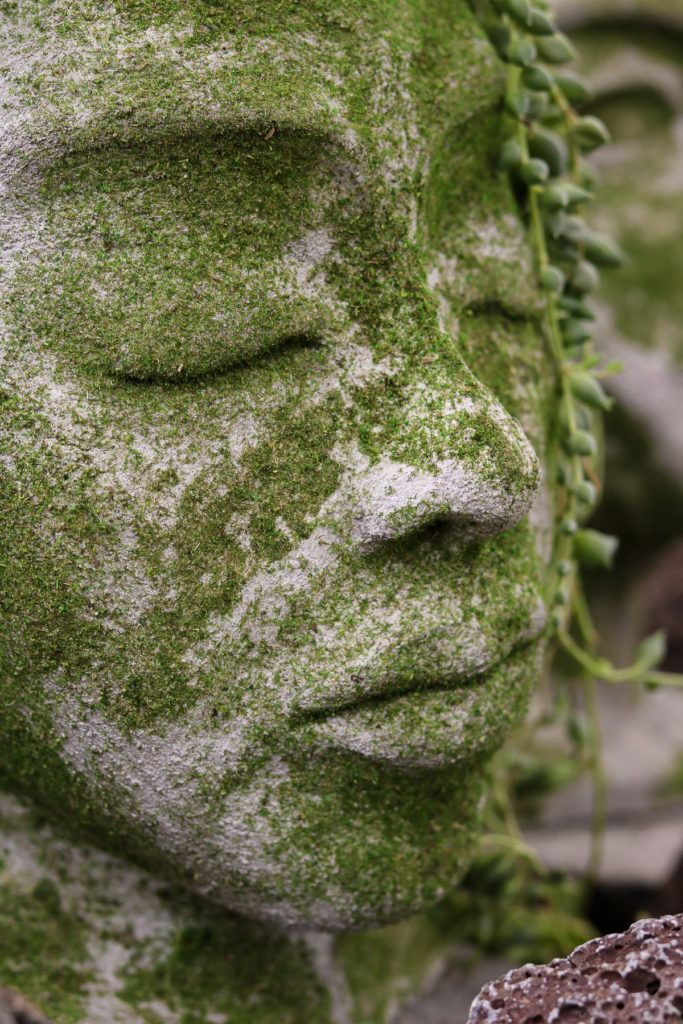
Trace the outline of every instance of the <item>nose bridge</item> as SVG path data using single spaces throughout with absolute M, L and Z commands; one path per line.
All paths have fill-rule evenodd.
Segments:
M 394 427 L 365 469 L 353 481 L 354 531 L 356 542 L 367 547 L 411 533 L 441 519 L 461 524 L 464 536 L 477 538 L 490 536 L 513 526 L 528 512 L 539 485 L 540 469 L 538 459 L 519 422 L 506 411 L 498 399 L 463 366 L 455 371 L 434 370 L 401 392 L 401 418 L 392 417 Z

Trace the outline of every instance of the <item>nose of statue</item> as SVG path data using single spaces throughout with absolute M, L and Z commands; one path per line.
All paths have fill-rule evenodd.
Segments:
M 395 540 L 441 522 L 456 525 L 464 539 L 483 539 L 514 526 L 529 510 L 539 485 L 540 469 L 538 458 L 520 423 L 507 412 L 499 400 L 463 366 L 454 371 L 452 365 L 448 368 L 437 367 L 402 390 L 389 417 L 393 429 L 374 427 L 376 451 L 356 473 L 352 481 L 353 533 L 357 545 L 370 549 L 386 541 Z

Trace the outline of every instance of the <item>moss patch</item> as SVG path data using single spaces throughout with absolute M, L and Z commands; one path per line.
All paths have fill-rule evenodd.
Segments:
M 83 920 L 63 908 L 58 890 L 52 881 L 44 879 L 29 892 L 18 893 L 5 880 L 0 888 L 0 982 L 16 988 L 47 1013 L 56 1024 L 74 1024 L 83 1020 L 84 988 L 90 974 L 83 965 L 87 958 L 85 944 L 86 932 Z

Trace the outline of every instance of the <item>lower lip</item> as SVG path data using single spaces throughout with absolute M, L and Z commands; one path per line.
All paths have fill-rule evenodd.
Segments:
M 437 770 L 468 762 L 497 747 L 507 733 L 520 719 L 525 709 L 530 679 L 533 675 L 531 652 L 527 649 L 503 661 L 483 675 L 461 684 L 456 688 L 418 691 L 352 708 L 310 725 L 314 741 L 323 748 L 342 750 L 406 770 Z

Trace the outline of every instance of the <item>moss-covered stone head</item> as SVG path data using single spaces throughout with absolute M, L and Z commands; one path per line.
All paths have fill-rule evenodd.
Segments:
M 237 910 L 289 923 L 344 929 L 402 916 L 438 898 L 465 866 L 485 763 L 520 717 L 538 666 L 548 537 L 541 468 L 547 457 L 549 364 L 536 320 L 538 304 L 522 229 L 507 182 L 495 173 L 501 80 L 492 51 L 464 0 L 253 2 L 186 0 L 3 0 L 2 311 L 2 780 L 97 839 Z

